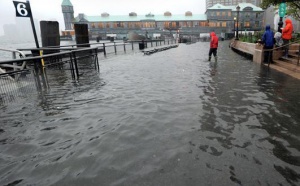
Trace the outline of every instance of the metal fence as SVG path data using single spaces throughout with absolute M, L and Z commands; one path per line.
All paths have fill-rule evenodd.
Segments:
M 94 69 L 100 71 L 98 60 L 98 47 L 91 48 L 79 49 L 71 51 L 49 54 L 40 56 L 23 58 L 11 60 L 3 61 L 0 62 L 0 66 L 7 72 L 0 73 L 0 103 L 4 104 L 25 96 L 29 93 L 39 93 L 49 89 L 49 83 L 48 78 L 59 73 L 66 73 L 75 81 L 79 79 L 81 74 L 81 71 L 85 69 Z M 26 64 L 24 69 L 18 69 L 14 67 L 18 66 L 22 66 L 22 64 Z M 43 51 L 48 51 L 51 49 L 45 49 L 44 47 Z
M 141 49 L 140 46 L 141 42 L 145 48 L 172 44 L 177 42 L 174 40 L 157 40 L 153 41 L 137 41 L 125 42 L 94 43 L 88 44 L 94 47 L 78 48 L 82 45 L 73 45 L 54 47 L 19 49 L 23 51 L 12 50 L 13 56 L 13 60 L 0 61 L 0 105 L 24 98 L 33 94 L 43 93 L 43 92 L 48 90 L 51 86 L 51 81 L 60 75 L 58 74 L 63 74 L 66 78 L 71 79 L 75 82 L 82 76 L 87 69 L 92 69 L 98 72 L 100 72 L 98 53 L 103 51 L 103 58 L 110 54 L 125 53 L 137 49 Z M 21 58 L 16 59 L 16 53 L 19 53 Z M 25 56 L 24 52 L 30 52 L 30 55 Z

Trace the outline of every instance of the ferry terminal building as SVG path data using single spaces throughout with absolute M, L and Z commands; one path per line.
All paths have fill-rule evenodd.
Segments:
M 181 15 L 174 15 L 168 11 L 161 15 L 155 15 L 150 13 L 145 15 L 139 15 L 133 11 L 127 15 L 111 15 L 108 13 L 103 13 L 99 15 L 92 16 L 81 13 L 76 17 L 74 17 L 74 13 L 73 6 L 69 0 L 63 0 L 62 7 L 66 29 L 63 33 L 63 35 L 75 35 L 73 30 L 74 24 L 87 24 L 88 26 L 90 38 L 95 38 L 99 36 L 103 38 L 112 35 L 117 38 L 120 39 L 126 38 L 129 31 L 133 31 L 141 35 L 145 35 L 150 38 L 154 38 L 158 36 L 172 36 L 178 34 L 181 36 L 193 36 L 198 37 L 202 33 L 208 33 L 214 31 L 219 35 L 223 32 L 225 36 L 234 33 L 234 27 L 238 26 L 240 31 L 259 31 L 263 29 L 263 20 L 264 12 L 261 8 L 249 3 L 239 3 L 240 8 L 239 17 L 239 23 L 234 22 L 234 17 L 237 17 L 237 11 L 236 6 L 225 6 L 220 4 L 216 4 L 206 10 L 205 14 L 193 14 L 192 12 L 188 11 Z

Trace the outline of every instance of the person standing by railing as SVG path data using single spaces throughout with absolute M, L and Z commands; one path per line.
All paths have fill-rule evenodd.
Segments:
M 291 20 L 287 18 L 285 21 L 285 27 L 280 29 L 282 29 L 282 34 L 284 49 L 285 50 L 284 57 L 287 58 L 288 58 L 289 42 L 290 41 L 292 37 L 293 27 L 292 22 Z
M 272 62 L 272 56 L 273 56 L 272 54 L 273 52 L 269 50 L 273 49 L 274 43 L 274 34 L 272 30 L 271 32 L 270 25 L 266 25 L 266 29 L 262 37 L 262 42 L 264 45 L 264 49 L 268 50 L 266 51 L 264 51 L 264 63 L 268 63 L 269 61 Z

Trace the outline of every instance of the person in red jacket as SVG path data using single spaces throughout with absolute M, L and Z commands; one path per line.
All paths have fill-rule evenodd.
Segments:
M 211 39 L 210 44 L 209 57 L 208 61 L 211 61 L 211 55 L 213 54 L 216 62 L 217 60 L 217 54 L 218 42 L 218 38 L 215 33 L 216 32 L 211 32 L 210 35 Z
M 288 57 L 288 52 L 289 46 L 287 46 L 289 43 L 289 41 L 292 37 L 293 27 L 292 22 L 291 20 L 287 18 L 285 21 L 285 26 L 284 28 L 280 28 L 282 29 L 282 33 L 283 45 L 287 45 L 284 48 L 285 52 L 284 57 L 288 58 L 286 57 Z

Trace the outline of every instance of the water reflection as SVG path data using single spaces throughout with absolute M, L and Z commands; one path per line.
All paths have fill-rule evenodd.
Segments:
M 225 41 L 220 43 L 218 62 L 207 62 L 207 43 L 198 43 L 191 45 L 181 45 L 177 48 L 149 56 L 137 53 L 111 57 L 100 61 L 101 69 L 100 75 L 93 70 L 86 69 L 78 82 L 73 82 L 67 73 L 50 75 L 50 90 L 43 95 L 42 99 L 32 100 L 17 107 L 8 107 L 0 113 L 0 157 L 1 161 L 0 172 L 2 184 L 45 185 L 93 185 L 97 183 L 104 185 L 274 185 L 297 185 L 299 180 L 299 116 L 297 112 L 299 105 L 298 81 L 274 71 L 267 71 L 260 66 L 232 52 Z

